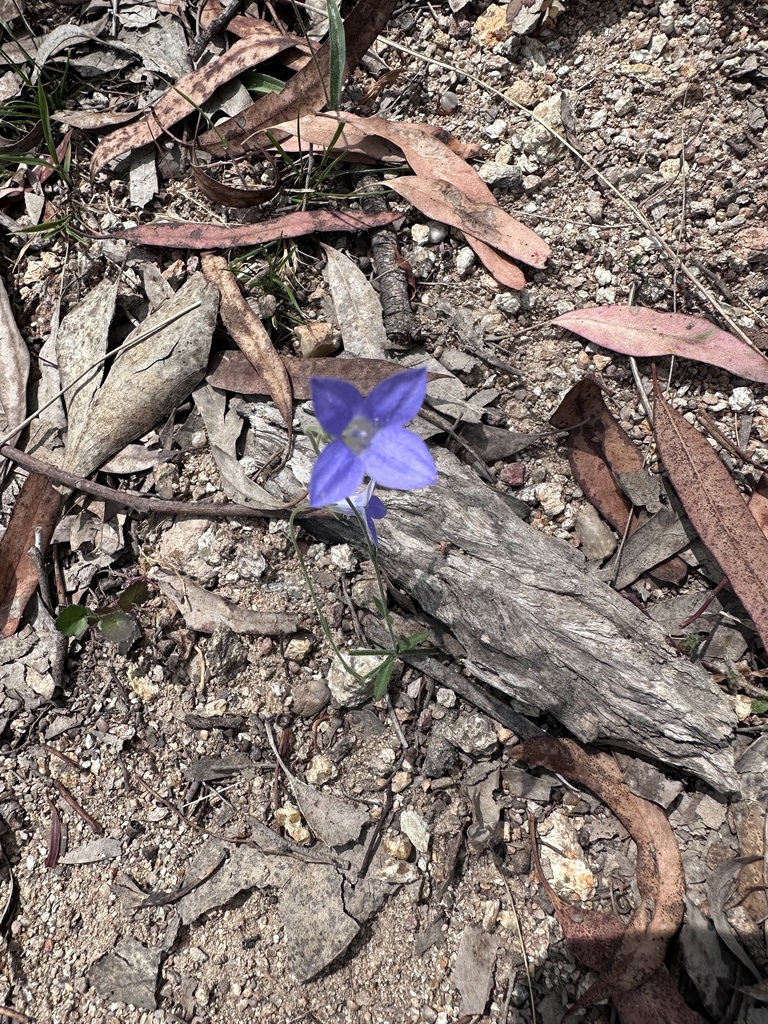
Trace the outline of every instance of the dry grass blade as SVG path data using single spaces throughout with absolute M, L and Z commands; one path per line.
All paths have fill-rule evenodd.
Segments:
M 262 128 L 285 121 L 292 121 L 303 115 L 316 113 L 328 102 L 331 54 L 330 41 L 326 41 L 317 51 L 308 64 L 294 76 L 280 92 L 263 96 L 244 111 L 224 124 L 205 133 L 199 140 L 201 146 L 216 155 L 237 155 L 250 150 L 252 134 Z M 376 38 L 386 25 L 397 4 L 397 0 L 360 0 L 344 23 L 346 47 L 345 79 L 353 71 Z
M 221 298 L 219 314 L 225 327 L 265 383 L 269 394 L 282 416 L 287 426 L 289 448 L 292 437 L 293 403 L 290 377 L 261 321 L 246 302 L 241 292 L 225 258 L 211 254 L 204 254 L 201 264 L 205 279 L 218 288 Z
M 764 645 L 768 646 L 768 542 L 730 474 L 706 439 L 665 401 L 657 384 L 655 388 L 655 433 L 662 461 L 676 491 L 703 542 L 714 556 L 752 619 Z

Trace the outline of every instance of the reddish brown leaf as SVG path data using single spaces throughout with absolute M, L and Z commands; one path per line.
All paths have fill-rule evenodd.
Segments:
M 575 310 L 559 317 L 552 322 L 608 349 L 641 358 L 657 357 L 671 355 L 704 362 L 720 367 L 747 379 L 768 383 L 768 359 L 741 339 L 720 329 L 707 320 L 682 314 L 664 313 L 641 307 L 620 306 L 616 305 Z
M 589 500 L 618 533 L 623 534 L 627 526 L 627 521 L 633 506 L 618 482 L 621 475 L 646 473 L 642 454 L 611 414 L 603 399 L 601 389 L 594 377 L 588 375 L 568 392 L 549 421 L 556 429 L 568 430 L 568 456 L 573 476 Z M 665 583 L 679 583 L 687 574 L 687 565 L 675 555 L 653 568 L 653 576 Z M 647 518 L 645 511 L 639 510 L 629 527 L 630 536 Z
M 133 243 L 162 247 L 214 250 L 256 245 L 280 238 L 293 238 L 316 232 L 355 231 L 384 226 L 398 219 L 398 214 L 387 212 L 369 214 L 358 210 L 337 211 L 317 210 L 288 214 L 274 219 L 251 225 L 228 225 L 188 222 L 155 222 L 115 232 L 108 237 L 122 238 Z
M 588 499 L 620 535 L 624 532 L 632 506 L 616 480 L 615 473 L 636 471 L 643 469 L 643 456 L 612 416 L 603 399 L 601 389 L 594 377 L 588 376 L 571 388 L 549 421 L 557 430 L 568 430 L 568 456 L 574 477 Z
M 730 474 L 706 439 L 665 401 L 657 384 L 655 388 L 655 432 L 660 455 L 674 487 L 701 539 L 718 562 L 754 623 L 764 645 L 768 646 L 768 541 L 751 513 Z
M 290 378 L 261 321 L 246 302 L 225 258 L 211 254 L 204 254 L 201 262 L 203 272 L 207 280 L 218 288 L 221 296 L 219 315 L 225 327 L 266 384 L 268 393 L 275 403 L 287 426 L 289 446 L 292 440 L 293 404 Z
M 106 137 L 96 148 L 91 161 L 90 172 L 92 178 L 109 162 L 162 136 L 164 131 L 194 111 L 222 85 L 299 41 L 291 35 L 276 34 L 272 28 L 271 33 L 259 33 L 235 42 L 228 51 L 210 63 L 181 77 L 139 121 L 119 128 Z
M 347 381 L 354 384 L 360 391 L 366 393 L 383 380 L 403 370 L 399 364 L 386 360 L 355 358 L 345 359 L 329 358 L 304 359 L 288 356 L 279 357 L 290 377 L 294 398 L 298 401 L 308 400 L 311 396 L 310 389 L 311 376 L 325 376 Z M 214 357 L 212 369 L 206 377 L 207 383 L 217 388 L 239 394 L 268 394 L 266 382 L 257 369 L 239 351 L 226 351 Z M 436 379 L 443 375 L 428 373 L 428 380 Z
M 202 167 L 193 163 L 191 167 L 192 174 L 199 189 L 207 198 L 216 203 L 233 208 L 247 208 L 263 204 L 274 198 L 279 192 L 282 186 L 279 176 L 275 185 L 256 189 L 236 187 L 219 181 L 209 175 Z
M 253 132 L 266 127 L 319 111 L 328 102 L 331 48 L 330 41 L 326 41 L 316 52 L 312 60 L 294 76 L 280 92 L 267 94 L 230 120 L 201 136 L 199 141 L 201 146 L 216 155 L 240 155 L 251 150 Z M 386 25 L 397 4 L 397 0 L 360 0 L 344 22 L 346 41 L 346 60 L 344 78 L 348 78 L 376 38 Z
M 417 126 L 388 121 L 381 117 L 364 118 L 345 113 L 342 117 L 346 123 L 387 139 L 401 148 L 414 173 L 419 177 L 441 179 L 451 184 L 471 203 L 497 205 L 493 193 L 473 168 L 434 134 Z M 534 232 L 518 222 L 509 215 L 505 215 L 506 230 L 511 234 L 516 251 L 515 257 L 530 265 L 543 268 L 551 251 L 550 247 Z M 479 251 L 471 236 L 468 240 L 485 264 L 486 244 L 481 242 Z M 489 270 L 497 276 L 489 265 Z
M 476 202 L 469 199 L 462 190 L 449 182 L 433 176 L 428 178 L 415 175 L 388 180 L 387 185 L 427 216 L 456 228 L 511 257 L 533 265 L 541 265 L 541 241 L 537 235 L 504 212 L 496 202 Z M 434 173 L 440 173 L 436 167 Z
M 0 636 L 9 637 L 15 632 L 28 602 L 38 586 L 37 570 L 26 554 L 35 544 L 36 527 L 40 529 L 40 545 L 42 551 L 46 551 L 61 512 L 63 497 L 51 484 L 47 478 L 36 474 L 30 474 L 24 482 L 17 498 L 6 530 L 0 541 Z
M 635 796 L 624 783 L 618 766 L 608 753 L 589 753 L 573 741 L 544 737 L 525 741 L 510 752 L 521 760 L 557 772 L 589 788 L 613 811 L 635 842 L 637 854 L 637 883 L 642 902 L 626 928 L 615 918 L 592 911 L 573 907 L 559 897 L 538 872 L 552 901 L 565 936 L 575 955 L 586 966 L 601 973 L 597 981 L 565 1016 L 607 997 L 612 999 L 624 1024 L 704 1024 L 685 1004 L 663 965 L 667 944 L 679 928 L 683 913 L 684 877 L 677 842 L 662 809 Z

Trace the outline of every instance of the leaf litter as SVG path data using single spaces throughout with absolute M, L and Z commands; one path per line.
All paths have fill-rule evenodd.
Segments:
M 318 946 L 322 947 L 324 943 L 330 942 L 338 951 L 348 947 L 347 935 L 353 933 L 354 929 L 349 923 L 349 910 L 355 902 L 349 892 L 345 893 L 346 882 L 340 886 L 336 865 L 307 863 L 306 884 L 294 884 L 291 876 L 285 886 L 285 903 L 281 906 L 288 934 L 287 941 L 292 950 L 291 957 L 299 977 L 313 977 L 319 963 L 321 970 L 325 963 L 324 957 L 328 950 L 322 950 L 318 953 L 302 951 L 302 943 L 306 944 L 305 940 L 307 932 L 311 930 L 312 922 L 308 917 L 306 910 L 307 905 L 328 899 L 333 901 L 335 907 L 339 912 L 339 917 L 331 923 L 329 928 L 318 941 Z M 620 493 L 624 494 L 634 506 L 642 505 L 653 512 L 652 503 L 658 500 L 658 493 L 654 496 L 653 488 L 645 488 L 648 478 L 644 471 L 628 470 L 618 470 L 609 465 L 619 489 Z M 463 199 L 458 203 L 452 202 L 453 212 L 450 214 L 458 220 L 460 229 L 468 231 L 472 217 L 482 219 L 487 215 L 491 221 L 498 216 L 494 201 L 490 201 L 485 205 L 475 197 L 468 201 Z M 508 260 L 504 260 L 498 252 L 491 252 L 486 242 L 474 240 L 475 247 L 480 254 L 484 254 L 484 258 L 489 269 L 495 265 L 499 280 L 506 280 L 508 284 L 518 282 L 511 287 L 521 287 L 524 282 L 521 271 Z M 312 371 L 311 367 L 294 367 L 292 372 L 285 359 L 280 359 L 280 363 L 274 362 L 272 368 L 284 386 L 288 377 L 293 382 L 296 392 L 294 397 L 301 399 L 300 387 L 305 387 L 308 376 Z M 343 361 L 352 364 L 345 372 L 350 373 L 350 379 L 360 386 L 366 374 L 375 375 L 373 365 L 352 359 Z M 206 609 L 203 614 L 208 615 L 211 622 L 215 621 L 219 623 L 236 614 L 238 609 L 234 605 L 225 606 L 212 611 L 210 605 L 206 606 L 206 598 L 201 596 L 201 607 Z M 259 376 L 258 370 L 247 375 L 242 369 L 242 361 L 233 360 L 233 364 L 241 367 L 240 374 L 251 381 L 250 387 L 265 388 L 252 393 L 271 393 L 274 381 L 265 383 L 265 375 L 267 379 L 270 374 Z M 236 422 L 233 418 L 229 424 L 225 424 L 226 416 L 221 414 L 219 421 L 222 428 L 226 425 L 230 432 L 227 443 L 232 459 L 236 461 L 238 454 L 234 429 Z M 423 187 L 427 193 L 434 195 L 443 196 L 445 192 L 444 185 L 439 184 L 439 179 L 426 179 L 418 184 L 417 188 Z M 71 443 L 76 441 L 78 426 L 78 419 L 84 417 L 87 404 L 83 402 L 83 411 L 73 413 L 70 409 L 70 419 Z M 497 446 L 495 451 L 516 451 L 514 439 L 508 442 L 506 448 L 502 443 L 504 439 L 496 435 L 494 439 Z M 237 232 L 241 227 L 250 229 L 251 225 L 237 225 L 231 225 L 230 240 L 245 237 L 245 233 L 238 236 Z M 491 979 L 491 969 L 483 961 L 483 969 L 478 973 L 483 975 L 483 979 Z M 633 1009 L 626 1020 L 647 1019 L 638 1017 Z M 297 59 L 307 67 L 312 63 L 306 61 L 306 53 Z M 130 993 L 126 989 L 114 998 L 128 998 Z M 213 78 L 217 61 L 215 58 L 209 66 Z M 658 1017 L 653 1019 L 666 1020 L 666 1008 Z M 151 977 L 145 976 L 145 988 L 152 984 Z M 181 231 L 176 238 L 183 244 L 185 236 Z M 162 225 L 142 225 L 141 230 L 148 227 L 156 229 Z M 449 195 L 456 199 L 456 187 L 450 186 L 453 190 Z M 255 22 L 255 19 L 243 18 L 241 22 L 248 23 Z M 289 928 L 287 923 L 291 915 L 296 915 L 293 919 L 293 923 Z M 215 225 L 203 225 L 204 230 L 210 228 L 212 232 Z M 95 377 L 103 377 L 103 371 L 96 371 Z M 181 588 L 178 592 L 183 597 L 182 591 L 185 585 L 181 580 Z M 311 794 L 306 798 L 310 807 L 312 798 Z M 104 991 L 105 997 L 109 997 L 108 986 Z M 439 210 L 446 215 L 446 220 L 451 223 L 447 216 L 448 211 Z M 187 225 L 183 229 L 191 231 L 193 226 Z M 209 240 L 214 237 L 213 233 L 205 235 Z M 363 10 L 366 5 L 358 5 L 357 10 Z M 290 430 L 291 421 L 290 417 L 286 421 Z M 308 73 L 303 80 L 308 81 L 311 77 Z M 360 145 L 361 150 L 365 148 L 365 140 Z M 659 989 L 666 983 L 658 981 Z M 215 379 L 216 370 L 213 370 L 212 380 Z M 270 494 L 270 500 L 273 505 L 275 500 Z M 296 381 L 302 382 L 297 390 Z M 203 595 L 209 593 L 201 587 Z M 83 464 L 87 464 L 88 460 L 86 455 Z M 676 1016 L 673 1020 L 686 1019 Z M 290 398 L 288 398 L 287 410 L 290 406 Z M 285 368 L 284 370 L 277 369 L 279 365 Z M 425 128 L 423 132 L 427 133 L 431 130 Z M 139 998 L 145 998 L 140 991 Z M 164 439 L 163 448 L 168 443 Z M 305 818 L 309 814 L 305 808 Z M 263 335 L 259 340 L 265 342 Z M 253 385 L 254 380 L 261 383 Z M 157 972 L 155 972 L 155 983 L 157 980 Z M 398 364 L 389 364 L 389 368 Z M 241 849 L 238 845 L 232 849 Z M 116 393 L 112 392 L 113 401 Z M 462 204 L 464 220 L 462 221 Z M 174 577 L 177 583 L 180 578 Z M 302 92 L 299 88 L 294 92 Z M 617 997 L 621 1002 L 621 994 Z M 158 358 L 163 359 L 162 353 Z M 436 210 L 436 206 L 429 209 Z M 315 943 L 308 943 L 309 947 Z M 416 178 L 420 177 L 417 171 Z M 140 436 L 137 432 L 134 437 Z M 349 840 L 354 843 L 356 839 Z M 225 365 L 223 360 L 220 365 Z M 133 464 L 139 465 L 140 461 Z M 491 940 L 491 945 L 496 940 Z M 468 187 L 466 195 L 470 191 Z M 233 409 L 237 407 L 233 403 Z M 223 260 L 221 265 L 223 271 Z

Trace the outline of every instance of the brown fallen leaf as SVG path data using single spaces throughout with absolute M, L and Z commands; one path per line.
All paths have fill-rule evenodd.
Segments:
M 407 161 L 416 175 L 425 178 L 437 178 L 449 182 L 471 203 L 497 205 L 492 191 L 471 166 L 432 132 L 417 126 L 388 121 L 382 117 L 363 118 L 346 112 L 342 118 L 347 123 L 387 139 L 402 149 Z M 530 229 L 521 224 L 508 214 L 504 214 L 504 231 L 509 234 L 516 249 L 515 258 L 535 267 L 543 268 L 551 251 L 546 242 Z M 521 288 L 522 273 L 505 256 L 490 249 L 487 243 L 470 236 L 467 240 L 489 271 L 500 281 L 510 287 Z
M 723 368 L 736 375 L 768 384 L 768 359 L 739 338 L 722 330 L 707 320 L 683 314 L 665 313 L 645 308 L 613 305 L 575 310 L 558 317 L 552 322 L 610 350 L 641 358 L 647 358 L 671 355 L 704 362 Z
M 768 646 L 768 541 L 727 469 L 706 439 L 665 401 L 657 382 L 655 388 L 655 433 L 661 459 L 675 489 L 701 539 L 729 579 L 732 587 L 752 619 L 764 645 Z
M 46 551 L 61 513 L 64 498 L 52 485 L 47 478 L 36 474 L 30 474 L 24 482 L 17 498 L 5 532 L 0 540 L 0 636 L 5 637 L 13 636 L 16 630 L 29 600 L 37 588 L 39 580 L 36 568 L 26 554 L 36 543 L 36 529 L 40 531 L 39 542 L 41 551 Z
M 541 241 L 537 235 L 506 214 L 496 202 L 476 202 L 471 200 L 457 187 L 449 182 L 433 176 L 427 178 L 416 175 L 388 180 L 387 185 L 427 216 L 456 228 L 511 257 L 533 265 L 540 265 Z
M 197 164 L 193 162 L 191 169 L 194 180 L 201 192 L 214 203 L 234 208 L 248 208 L 263 204 L 274 198 L 279 192 L 283 185 L 278 174 L 276 184 L 260 188 L 248 188 L 236 187 L 217 180 L 210 175 Z
M 758 523 L 763 534 L 768 538 L 768 474 L 762 473 L 749 500 L 748 505 L 750 511 Z
M 312 60 L 290 80 L 279 93 L 271 93 L 261 97 L 244 111 L 201 136 L 199 142 L 201 147 L 218 156 L 237 155 L 250 151 L 253 133 L 263 128 L 319 111 L 328 102 L 331 53 L 330 41 L 326 41 L 315 53 Z M 346 60 L 343 78 L 347 79 L 386 24 L 397 5 L 397 0 L 359 0 L 344 22 L 346 41 Z
M 332 377 L 352 383 L 365 394 L 377 384 L 404 369 L 400 364 L 386 360 L 357 358 L 341 359 L 330 357 L 307 359 L 290 356 L 279 356 L 291 380 L 294 400 L 303 401 L 311 398 L 310 379 L 314 376 Z M 267 384 L 261 375 L 240 351 L 229 350 L 214 356 L 211 369 L 207 375 L 206 382 L 216 388 L 239 394 L 268 394 Z M 441 375 L 428 372 L 428 382 Z
M 289 449 L 292 441 L 293 425 L 293 400 L 290 378 L 262 322 L 245 300 L 225 258 L 208 253 L 202 256 L 201 265 L 205 279 L 219 289 L 221 300 L 219 315 L 226 329 L 267 385 L 268 392 L 286 423 Z
M 573 953 L 584 965 L 600 972 L 599 978 L 569 1010 L 566 1017 L 602 999 L 611 997 L 624 1024 L 703 1024 L 703 1019 L 686 1006 L 663 965 L 668 943 L 679 927 L 683 916 L 684 875 L 677 842 L 664 812 L 657 806 L 634 795 L 624 783 L 620 769 L 609 754 L 587 751 L 571 740 L 537 736 L 511 749 L 510 753 L 519 759 L 565 776 L 589 788 L 612 810 L 635 842 L 637 853 L 637 882 L 641 903 L 625 929 L 617 918 L 571 906 L 554 892 L 538 870 Z
M 651 480 L 642 454 L 612 415 L 603 398 L 602 391 L 594 376 L 588 375 L 572 387 L 550 419 L 552 426 L 560 430 L 568 430 L 568 458 L 574 477 L 588 499 L 619 534 L 624 535 L 633 506 L 620 482 L 631 480 L 637 485 L 639 475 Z M 654 575 L 665 582 L 678 583 L 686 576 L 687 568 L 680 558 L 674 557 L 654 567 Z M 646 521 L 645 512 L 633 516 L 629 529 L 630 536 Z
M 399 214 L 387 212 L 368 214 L 358 210 L 336 211 L 316 210 L 288 214 L 271 220 L 251 225 L 228 225 L 188 222 L 155 222 L 115 232 L 106 237 L 122 238 L 130 242 L 159 247 L 202 249 L 224 249 L 262 244 L 280 238 L 293 238 L 317 232 L 357 231 L 387 225 L 398 219 Z
M 139 121 L 118 128 L 99 143 L 91 158 L 90 173 L 92 178 L 108 163 L 161 137 L 166 130 L 197 109 L 221 86 L 299 41 L 291 35 L 275 34 L 259 34 L 236 41 L 229 50 L 210 63 L 181 77 Z

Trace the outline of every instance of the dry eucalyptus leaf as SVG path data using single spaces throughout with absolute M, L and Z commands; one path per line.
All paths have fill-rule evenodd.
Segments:
M 226 412 L 226 396 L 221 392 L 205 384 L 194 391 L 193 398 L 204 423 L 212 454 L 220 474 L 222 489 L 229 498 L 251 504 L 257 507 L 273 508 L 281 502 L 248 476 L 236 453 L 236 445 L 244 428 L 244 420 L 233 408 Z
M 26 393 L 30 364 L 29 351 L 15 321 L 8 294 L 2 280 L 0 280 L 0 398 L 8 430 L 25 420 L 27 414 Z M 12 444 L 18 435 L 8 439 Z
M 56 351 L 62 388 L 69 388 L 64 396 L 68 419 L 67 448 L 75 446 L 89 430 L 89 411 L 94 397 L 100 386 L 104 373 L 103 365 L 96 366 L 85 378 L 74 384 L 88 368 L 106 354 L 110 327 L 114 315 L 117 287 L 108 280 L 102 280 L 62 319 L 56 338 Z
M 324 273 L 333 301 L 335 317 L 342 335 L 345 353 L 364 358 L 385 358 L 388 342 L 383 320 L 383 313 L 380 300 L 369 280 L 349 257 L 328 245 L 322 244 L 327 261 Z
M 711 872 L 707 882 L 707 892 L 712 920 L 722 941 L 734 955 L 753 975 L 756 980 L 761 981 L 760 972 L 739 941 L 736 931 L 726 915 L 725 907 L 739 874 L 744 866 L 755 863 L 763 858 L 753 855 L 730 859 L 720 864 Z
M 88 427 L 67 450 L 65 468 L 70 472 L 86 476 L 130 442 L 146 433 L 191 393 L 205 372 L 218 311 L 218 292 L 198 273 L 191 277 L 179 291 L 131 333 L 125 344 L 140 338 L 134 346 L 125 348 L 116 358 L 106 379 L 95 396 L 88 413 Z

